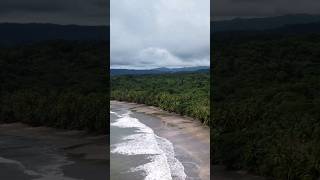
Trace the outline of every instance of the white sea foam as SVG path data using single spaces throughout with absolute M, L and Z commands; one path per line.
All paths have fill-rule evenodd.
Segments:
M 165 154 L 167 158 L 167 161 L 170 167 L 171 171 L 171 175 L 174 180 L 184 180 L 186 177 L 186 175 L 184 171 L 184 167 L 181 162 L 177 159 L 175 157 L 174 148 L 172 143 L 168 140 L 164 138 L 157 136 L 156 137 L 157 141 L 160 148 Z
M 120 118 L 115 121 L 110 125 L 122 128 L 132 128 L 136 129 L 134 134 L 124 137 L 123 140 L 124 142 L 116 144 L 111 146 L 111 153 L 116 153 L 126 155 L 147 155 L 150 162 L 130 169 L 131 172 L 143 171 L 145 176 L 145 180 L 185 180 L 186 176 L 183 165 L 175 158 L 174 149 L 172 143 L 168 140 L 159 136 L 155 135 L 153 130 L 149 127 L 142 123 L 137 119 L 130 116 L 130 112 L 120 115 L 114 112 L 110 112 Z
M 0 163 L 16 165 L 19 169 L 27 175 L 34 176 L 39 176 L 33 179 L 34 180 L 77 180 L 77 179 L 64 176 L 64 174 L 61 168 L 63 166 L 72 164 L 73 162 L 68 161 L 63 157 L 61 157 L 57 155 L 53 155 L 56 159 L 56 164 L 49 164 L 40 168 L 35 170 L 27 169 L 21 162 L 14 160 L 1 157 L 0 158 Z
M 113 114 L 119 118 L 122 117 L 122 116 L 115 112 L 111 111 L 110 110 L 110 114 Z

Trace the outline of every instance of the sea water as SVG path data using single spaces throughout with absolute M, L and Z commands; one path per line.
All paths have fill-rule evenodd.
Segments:
M 174 147 L 170 141 L 164 138 L 157 136 L 152 129 L 139 121 L 139 119 L 133 117 L 131 111 L 124 109 L 111 107 L 110 117 L 111 121 L 110 127 L 111 129 L 110 135 L 111 149 L 110 166 L 111 164 L 111 180 L 185 180 L 186 176 L 183 165 L 175 157 Z

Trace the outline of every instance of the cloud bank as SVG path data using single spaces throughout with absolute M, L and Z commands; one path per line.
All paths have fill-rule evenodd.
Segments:
M 111 0 L 110 15 L 110 28 L 111 35 L 110 39 L 111 49 L 111 68 L 118 68 L 143 69 L 148 69 L 160 67 L 179 67 L 202 66 L 209 65 L 210 59 L 210 0 L 119 0 Z

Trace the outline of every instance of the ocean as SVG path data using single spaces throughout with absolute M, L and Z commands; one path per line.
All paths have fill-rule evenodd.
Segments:
M 111 180 L 185 180 L 187 177 L 183 164 L 176 158 L 173 144 L 168 139 L 158 136 L 152 129 L 137 118 L 132 111 L 123 107 L 116 106 L 118 107 L 111 106 L 110 119 L 110 135 L 111 151 L 110 160 Z

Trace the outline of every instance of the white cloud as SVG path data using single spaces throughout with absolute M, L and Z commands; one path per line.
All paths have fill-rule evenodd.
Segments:
M 111 67 L 135 68 L 169 67 L 194 66 L 203 65 L 209 65 L 210 43 L 210 0 L 111 0 L 111 17 L 110 21 L 111 29 Z

